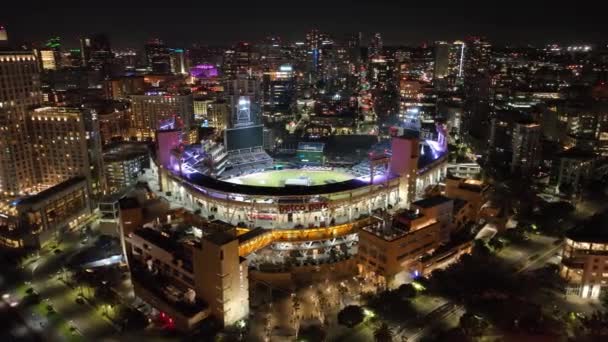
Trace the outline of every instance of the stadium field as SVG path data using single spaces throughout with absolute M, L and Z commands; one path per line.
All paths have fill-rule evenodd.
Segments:
M 244 176 L 228 179 L 227 182 L 256 186 L 283 187 L 288 179 L 309 178 L 312 186 L 345 181 L 355 178 L 355 177 L 347 173 L 329 170 L 325 171 L 307 170 L 294 169 L 292 170 L 283 170 L 262 172 Z

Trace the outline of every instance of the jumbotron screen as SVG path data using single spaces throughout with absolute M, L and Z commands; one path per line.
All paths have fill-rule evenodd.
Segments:
M 240 128 L 225 129 L 225 144 L 228 151 L 250 148 L 255 147 L 259 147 L 263 146 L 263 125 L 257 125 Z

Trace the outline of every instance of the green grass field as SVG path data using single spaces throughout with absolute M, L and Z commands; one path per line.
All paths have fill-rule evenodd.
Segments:
M 296 170 L 287 170 L 271 171 L 238 177 L 227 180 L 227 181 L 232 183 L 256 186 L 283 187 L 287 179 L 293 179 L 303 177 L 307 177 L 311 179 L 313 185 L 322 185 L 333 182 L 340 182 L 349 180 L 355 177 L 351 175 L 337 171 L 323 171 L 301 170 L 294 169 Z

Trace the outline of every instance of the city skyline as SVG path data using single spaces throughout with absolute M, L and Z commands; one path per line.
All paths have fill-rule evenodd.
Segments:
M 118 10 L 113 7 L 81 8 L 60 1 L 51 8 L 17 8 L 9 15 L 0 13 L 0 24 L 6 26 L 13 41 L 40 42 L 54 36 L 62 37 L 66 46 L 77 47 L 79 37 L 98 32 L 107 32 L 116 48 L 138 47 L 150 38 L 158 37 L 176 46 L 187 46 L 192 43 L 215 45 L 227 45 L 239 41 L 256 41 L 271 35 L 277 35 L 287 40 L 302 40 L 305 33 L 314 28 L 334 35 L 338 39 L 352 32 L 363 32 L 365 45 L 375 32 L 381 32 L 387 45 L 416 45 L 441 40 L 455 40 L 471 35 L 484 36 L 498 44 L 540 44 L 552 42 L 569 43 L 601 43 L 607 30 L 596 23 L 601 22 L 600 12 L 574 5 L 564 9 L 531 5 L 506 8 L 490 8 L 468 4 L 441 8 L 430 6 L 415 7 L 396 4 L 389 1 L 349 4 L 340 1 L 327 4 L 289 7 L 277 2 L 254 5 L 246 2 L 231 3 L 231 6 L 217 4 L 195 5 L 169 9 L 160 7 L 154 3 L 138 6 L 132 5 Z M 364 15 L 364 21 L 350 19 Z

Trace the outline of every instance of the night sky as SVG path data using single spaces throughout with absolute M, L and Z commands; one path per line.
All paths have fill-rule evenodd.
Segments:
M 348 32 L 362 31 L 365 44 L 373 32 L 382 32 L 386 44 L 417 44 L 439 40 L 453 40 L 469 35 L 483 35 L 498 44 L 539 44 L 550 41 L 563 42 L 605 42 L 608 38 L 608 28 L 604 12 L 599 7 L 585 6 L 584 1 L 570 2 L 570 7 L 553 8 L 539 5 L 527 5 L 523 2 L 509 2 L 510 6 L 496 7 L 478 6 L 462 0 L 450 2 L 451 6 L 435 8 L 422 4 L 426 2 L 438 4 L 438 1 L 316 1 L 261 1 L 226 0 L 214 2 L 203 0 L 192 2 L 175 0 L 161 2 L 174 4 L 180 8 L 160 7 L 156 1 L 137 2 L 138 6 L 129 1 L 82 1 L 93 7 L 71 6 L 62 0 L 49 0 L 36 7 L 29 1 L 27 7 L 0 10 L 0 24 L 7 26 L 12 41 L 41 41 L 56 35 L 61 36 L 67 47 L 77 46 L 77 37 L 90 33 L 103 32 L 108 33 L 114 46 L 140 48 L 148 38 L 159 37 L 174 47 L 182 47 L 194 42 L 206 44 L 229 44 L 241 40 L 254 41 L 271 34 L 278 35 L 286 39 L 302 39 L 305 32 L 312 28 L 318 28 L 341 38 Z M 557 7 L 560 2 L 550 1 Z M 406 4 L 415 3 L 417 7 Z

